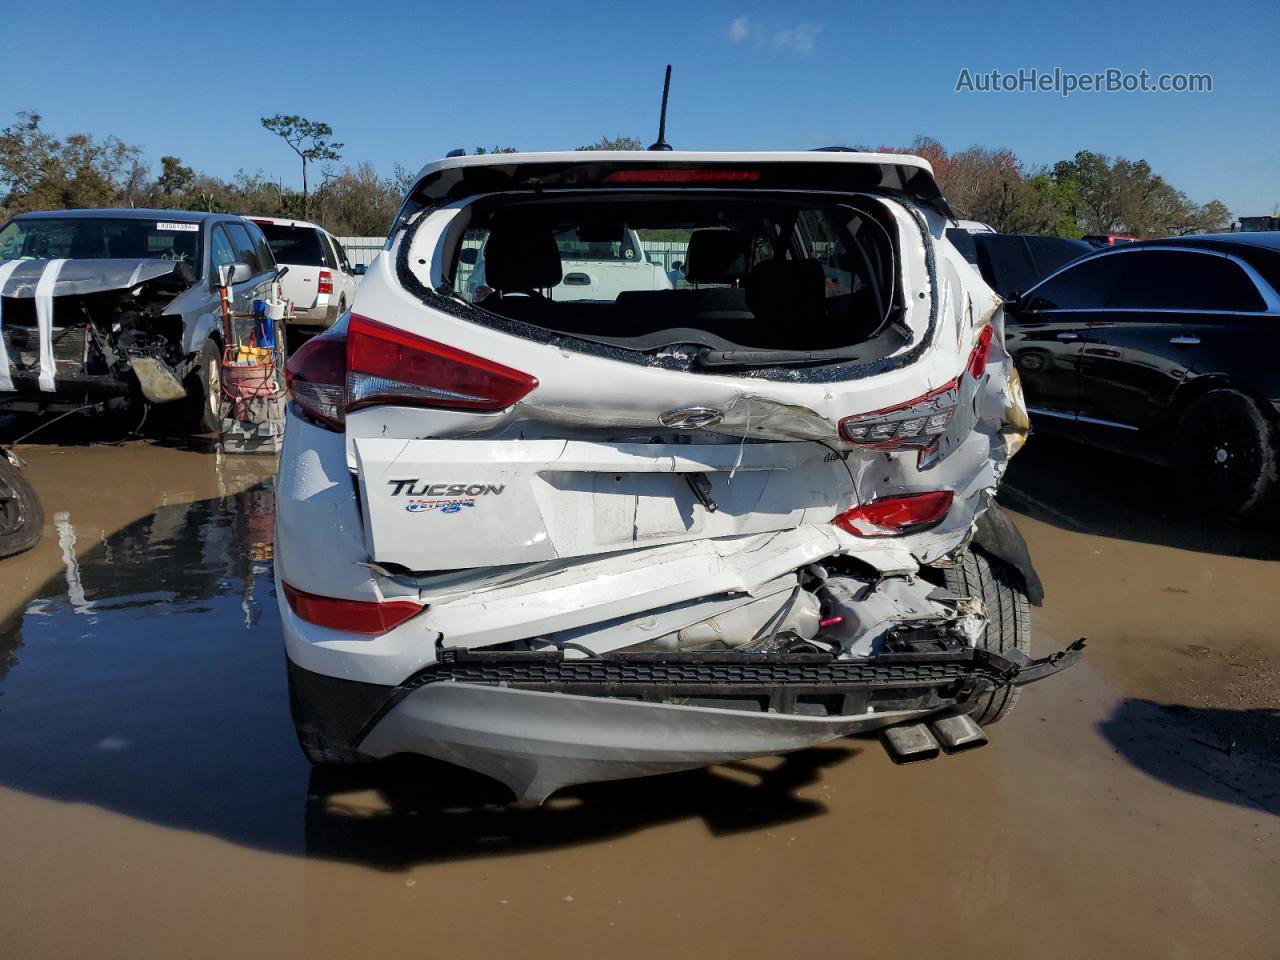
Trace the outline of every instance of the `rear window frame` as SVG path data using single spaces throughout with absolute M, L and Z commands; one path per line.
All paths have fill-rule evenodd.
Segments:
M 847 204 L 852 197 L 896 202 L 919 233 L 924 251 L 924 268 L 932 291 L 926 328 L 913 336 L 904 349 L 872 360 L 851 360 L 809 365 L 784 364 L 731 370 L 698 368 L 684 356 L 667 354 L 654 355 L 560 333 L 490 313 L 459 298 L 447 282 L 440 290 L 425 284 L 409 262 L 417 236 L 433 212 L 460 204 L 461 200 L 444 200 L 403 212 L 387 245 L 395 251 L 395 277 L 402 288 L 429 308 L 482 327 L 532 342 L 631 364 L 690 373 L 695 375 L 746 380 L 822 383 L 855 381 L 906 367 L 918 361 L 933 344 L 940 324 L 941 302 L 937 243 L 919 206 L 910 197 L 873 190 L 820 191 L 777 189 L 770 192 Z M 462 249 L 461 237 L 470 222 L 470 216 L 455 216 L 438 238 L 437 250 L 447 251 L 439 267 L 441 277 L 456 276 L 454 259 Z M 501 191 L 487 196 L 517 197 L 564 196 L 581 191 Z M 754 190 L 698 188 L 713 195 L 736 195 L 749 199 Z M 902 285 L 904 265 L 899 261 L 895 271 L 895 285 Z M 905 245 L 895 231 L 893 237 L 900 258 Z

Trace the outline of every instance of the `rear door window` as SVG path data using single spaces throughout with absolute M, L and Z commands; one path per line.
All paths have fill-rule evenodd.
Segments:
M 256 224 L 249 222 L 246 226 L 258 256 L 259 262 L 263 264 L 266 270 L 274 269 L 276 261 L 263 234 Z
M 222 225 L 216 225 L 211 232 L 211 258 L 215 273 L 219 267 L 230 265 L 236 261 L 235 251 Z
M 1123 266 L 1119 261 L 1131 253 L 1098 257 L 1069 267 L 1032 290 L 1027 301 L 1032 308 L 1046 310 L 1075 310 L 1106 309 L 1110 304 L 1112 294 L 1122 274 Z
M 1113 307 L 1132 310 L 1232 311 L 1250 312 L 1264 310 L 1265 304 L 1252 281 L 1239 266 L 1219 254 L 1189 251 L 1153 250 L 1127 253 L 1116 258 L 1124 262 L 1125 268 L 1113 299 Z
M 336 237 L 328 236 L 333 245 L 336 253 L 340 267 L 345 273 L 351 273 L 352 269 L 347 252 L 343 246 Z
M 229 223 L 224 225 L 235 253 L 236 261 L 248 264 L 252 273 L 256 275 L 265 271 L 267 267 L 262 263 L 245 227 L 240 224 Z

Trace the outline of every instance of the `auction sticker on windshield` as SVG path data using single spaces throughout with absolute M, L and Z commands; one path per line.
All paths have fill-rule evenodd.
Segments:
M 156 227 L 157 230 L 171 231 L 177 231 L 198 232 L 199 228 L 199 224 L 195 223 L 175 222 L 157 222 Z

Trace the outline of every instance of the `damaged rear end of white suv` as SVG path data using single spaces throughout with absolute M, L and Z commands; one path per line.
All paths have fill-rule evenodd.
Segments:
M 291 410 L 279 477 L 276 571 L 298 737 L 313 763 L 345 763 L 402 753 L 430 755 L 492 776 L 535 804 L 563 785 L 665 772 L 802 748 L 880 728 L 895 759 L 917 759 L 985 743 L 982 727 L 1010 710 L 1019 687 L 1069 666 L 1080 646 L 1032 661 L 1028 604 L 1042 593 L 1022 540 L 991 497 L 1028 427 L 1015 370 L 1003 347 L 1001 301 L 943 237 L 949 216 L 926 162 L 915 157 L 852 153 L 628 153 L 510 154 L 446 159 L 423 169 L 348 315 L 290 360 Z M 681 289 L 642 287 L 599 301 L 590 266 L 627 256 L 636 238 L 687 247 Z M 466 283 L 476 248 L 484 249 L 485 284 Z

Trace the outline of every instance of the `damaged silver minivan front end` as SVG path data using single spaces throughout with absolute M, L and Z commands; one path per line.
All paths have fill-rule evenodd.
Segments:
M 980 726 L 1007 713 L 1017 687 L 1066 667 L 1079 650 L 1032 661 L 1025 604 L 1041 591 L 1020 536 L 991 498 L 1029 427 L 1015 370 L 1003 346 L 1001 301 L 943 238 L 948 215 L 924 160 L 868 154 L 613 154 L 454 158 L 424 169 L 349 316 L 290 361 L 292 404 L 279 482 L 276 569 L 298 737 L 315 763 L 419 753 L 492 775 L 531 803 L 568 784 L 657 773 L 805 748 L 846 735 L 888 727 L 890 751 L 903 760 L 984 742 Z M 627 236 L 687 237 L 687 261 L 670 289 L 635 289 L 610 298 L 592 295 L 592 262 L 628 258 Z M 473 297 L 461 274 L 482 255 L 486 287 Z

